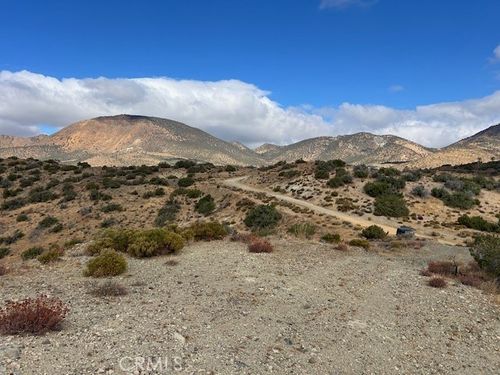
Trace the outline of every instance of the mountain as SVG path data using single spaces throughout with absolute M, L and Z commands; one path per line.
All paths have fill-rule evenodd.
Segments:
M 265 145 L 261 146 L 258 151 L 269 162 L 276 162 L 280 160 L 295 161 L 293 160 L 302 159 L 306 161 L 320 159 L 341 159 L 349 163 L 356 164 L 369 164 L 402 163 L 417 159 L 432 154 L 432 150 L 402 138 L 390 135 L 375 135 L 368 133 L 356 133 L 356 134 L 333 137 L 320 137 L 308 139 L 287 146 Z
M 493 158 L 500 159 L 500 123 L 442 149 L 430 149 L 397 136 L 362 133 L 332 137 L 316 137 L 285 146 L 265 144 L 253 150 L 238 142 L 226 142 L 198 129 L 176 121 L 161 118 L 131 115 L 117 115 L 100 117 L 75 123 L 50 136 L 44 135 L 29 138 L 6 136 L 0 136 L 0 157 L 16 156 L 21 158 L 56 159 L 66 163 L 85 161 L 93 165 L 121 165 L 156 164 L 161 161 L 173 161 L 179 159 L 190 159 L 217 164 L 252 165 L 258 166 L 277 162 L 282 160 L 293 161 L 298 159 L 315 160 L 341 159 L 352 164 L 367 164 L 376 165 L 393 163 L 411 167 L 436 167 L 445 164 L 461 164 L 477 161 L 480 157 L 484 162 Z
M 254 149 L 254 151 L 259 154 L 265 154 L 269 152 L 277 152 L 284 146 L 279 146 L 274 144 L 266 143 Z
M 261 165 L 264 161 L 251 150 L 242 148 L 221 140 L 205 132 L 176 121 L 152 117 L 129 115 L 112 116 L 100 117 L 75 123 L 50 136 L 35 137 L 31 139 L 11 137 L 3 137 L 0 141 L 0 156 L 5 157 L 13 155 L 21 157 L 31 157 L 44 159 L 51 158 L 56 158 L 64 162 L 86 161 L 93 165 L 106 165 L 155 164 L 163 160 L 184 158 L 219 164 Z
M 436 152 L 420 160 L 416 160 L 411 163 L 411 167 L 421 167 L 430 168 L 437 167 L 448 164 L 454 165 L 465 164 L 478 161 L 478 160 L 487 161 L 500 159 L 500 124 L 497 124 L 448 146 L 436 151 Z

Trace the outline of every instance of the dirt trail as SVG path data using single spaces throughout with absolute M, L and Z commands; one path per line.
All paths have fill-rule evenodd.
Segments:
M 391 235 L 395 235 L 399 224 L 389 225 L 384 223 L 378 222 L 372 218 L 372 220 L 365 219 L 358 216 L 354 216 L 347 213 L 324 207 L 318 206 L 312 203 L 291 197 L 283 194 L 252 186 L 242 183 L 249 176 L 243 176 L 225 180 L 224 185 L 248 191 L 259 193 L 263 193 L 269 196 L 301 206 L 320 213 L 335 217 L 343 221 L 347 221 L 355 225 L 366 227 L 376 224 L 382 228 Z M 444 244 L 453 245 L 459 244 L 459 243 L 450 239 L 438 239 L 434 237 L 417 232 L 416 236 L 422 238 L 432 239 Z

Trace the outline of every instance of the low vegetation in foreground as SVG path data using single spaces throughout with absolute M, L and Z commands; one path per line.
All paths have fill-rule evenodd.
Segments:
M 344 256 L 363 253 L 389 253 L 395 256 L 402 252 L 419 251 L 428 240 L 416 238 L 396 238 L 387 233 L 382 224 L 417 226 L 419 234 L 426 230 L 429 237 L 440 238 L 445 231 L 450 239 L 468 241 L 473 262 L 463 263 L 446 260 L 430 262 L 421 273 L 429 287 L 444 288 L 457 283 L 497 294 L 500 275 L 500 203 L 498 199 L 500 184 L 495 173 L 482 174 L 481 170 L 403 170 L 390 167 L 377 168 L 361 165 L 352 167 L 340 160 L 281 162 L 258 169 L 216 165 L 182 160 L 174 164 L 162 163 L 156 166 L 107 167 L 94 168 L 85 163 L 64 165 L 54 161 L 10 158 L 0 160 L 1 216 L 6 224 L 0 240 L 0 276 L 8 278 L 21 268 L 42 267 L 54 270 L 76 253 L 90 256 L 78 273 L 94 283 L 88 292 L 92 297 L 125 297 L 129 290 L 119 281 L 126 278 L 134 258 L 181 256 L 185 248 L 195 241 L 221 241 L 230 236 L 230 241 L 241 242 L 247 256 L 273 259 L 286 251 L 277 239 L 307 245 L 316 243 Z M 37 334 L 60 329 L 69 309 L 57 298 L 41 295 L 16 302 L 7 302 L 0 312 L 0 334 Z M 250 175 L 255 186 L 322 207 L 346 213 L 353 221 L 342 221 L 288 201 L 281 200 L 263 192 L 249 192 L 223 185 L 227 177 Z M 167 259 L 165 265 L 178 265 L 178 259 Z M 357 223 L 356 218 L 363 218 L 363 226 Z

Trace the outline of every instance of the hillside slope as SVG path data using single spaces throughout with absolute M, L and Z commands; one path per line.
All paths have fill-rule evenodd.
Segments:
M 33 157 L 42 159 L 55 158 L 65 161 L 86 161 L 93 165 L 106 165 L 155 164 L 162 160 L 184 158 L 219 164 L 260 165 L 264 162 L 258 155 L 251 150 L 242 148 L 221 140 L 207 133 L 179 122 L 153 117 L 124 115 L 100 117 L 75 123 L 48 137 L 43 138 L 37 142 L 23 141 L 14 137 L 3 141 L 0 156 L 4 157 L 13 155 L 23 157 Z
M 396 163 L 406 162 L 427 156 L 431 154 L 432 150 L 405 139 L 390 135 L 375 135 L 368 133 L 358 133 L 351 135 L 340 136 L 334 137 L 319 137 L 305 140 L 286 146 L 281 146 L 267 147 L 260 149 L 261 155 L 270 162 L 275 162 L 281 160 L 293 161 L 298 159 L 302 159 L 307 161 L 316 160 L 341 159 L 349 163 L 358 164 L 362 163 L 369 164 Z

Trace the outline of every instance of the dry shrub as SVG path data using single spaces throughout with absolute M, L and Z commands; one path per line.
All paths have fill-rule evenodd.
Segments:
M 8 269 L 3 265 L 0 264 L 0 276 L 6 275 L 8 273 Z
M 97 297 L 108 297 L 123 296 L 128 294 L 126 287 L 119 283 L 111 280 L 108 280 L 100 284 L 94 285 L 92 289 L 90 290 L 90 294 Z
M 261 239 L 255 239 L 255 240 L 251 242 L 248 246 L 248 248 L 249 252 L 254 253 L 270 253 L 273 251 L 273 247 L 268 241 Z
M 497 295 L 497 298 L 500 294 L 500 287 L 497 281 L 495 280 L 488 280 L 490 281 L 485 281 L 481 283 L 480 288 L 482 290 L 487 294 Z
M 231 236 L 231 241 L 237 242 L 241 242 L 247 244 L 248 244 L 258 239 L 258 237 L 251 233 L 236 233 Z
M 179 262 L 178 261 L 174 259 L 171 259 L 167 261 L 166 260 L 165 265 L 170 266 L 175 266 L 179 264 Z
M 462 284 L 470 286 L 477 288 L 480 287 L 484 280 L 482 277 L 476 274 L 460 274 L 459 276 L 458 274 L 458 279 Z
M 447 275 L 456 275 L 458 270 L 458 269 L 457 265 L 453 262 L 449 261 L 430 261 L 432 262 L 428 262 L 428 271 L 434 274 Z
M 348 247 L 345 243 L 342 243 L 336 246 L 336 248 L 337 250 L 342 251 L 348 251 L 349 248 Z
M 208 222 L 197 222 L 192 224 L 188 229 L 192 231 L 193 237 L 197 242 L 202 240 L 206 241 L 217 240 L 221 240 L 228 234 L 226 229 L 223 224 L 215 221 Z
M 447 285 L 447 283 L 445 279 L 441 277 L 434 277 L 430 279 L 429 278 L 428 285 L 435 288 L 445 288 Z
M 427 269 L 423 269 L 420 271 L 420 275 L 422 276 L 429 277 L 433 275 L 432 272 L 431 272 Z
M 42 254 L 37 257 L 38 261 L 44 264 L 46 264 L 60 260 L 64 253 L 63 249 L 57 246 L 54 246 L 49 249 L 44 251 Z
M 5 307 L 0 310 L 0 333 L 8 335 L 26 333 L 37 334 L 41 334 L 48 331 L 59 330 L 62 322 L 69 310 L 62 301 L 57 298 L 44 295 L 40 295 L 35 298 L 28 298 L 18 302 L 8 301 Z

